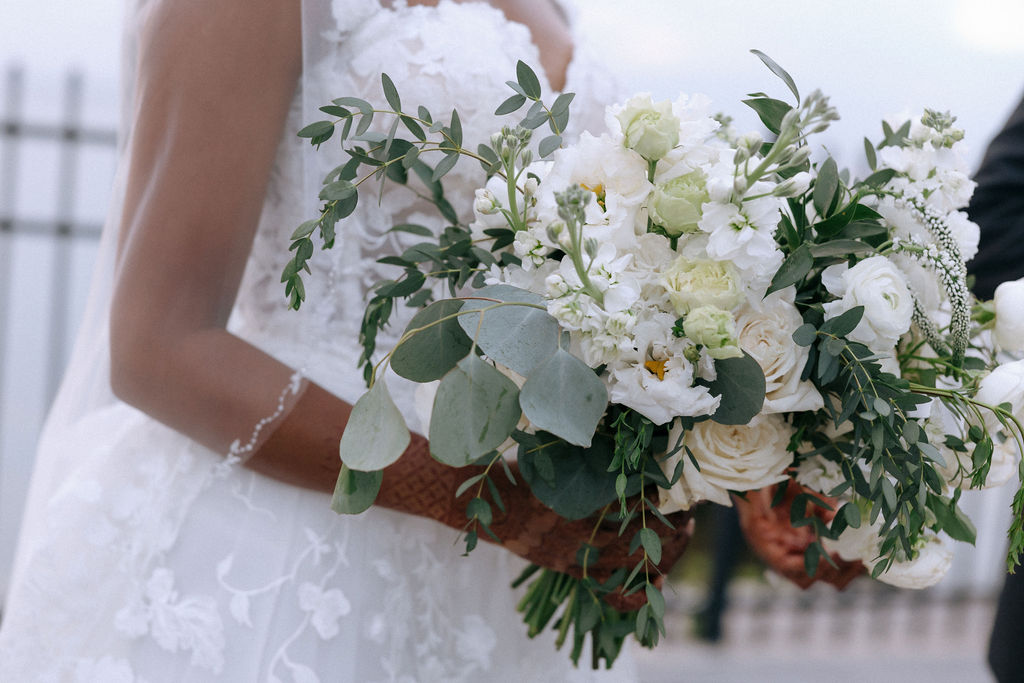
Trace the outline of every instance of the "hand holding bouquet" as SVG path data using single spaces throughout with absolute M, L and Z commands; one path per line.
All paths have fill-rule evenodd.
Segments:
M 776 499 L 793 525 L 808 534 L 803 567 L 811 577 L 824 565 L 837 583 L 847 580 L 847 565 L 835 569 L 831 552 L 897 585 L 928 586 L 948 567 L 949 540 L 973 541 L 974 529 L 957 505 L 961 492 L 1011 478 L 1020 450 L 1020 417 L 1024 416 L 1024 361 L 1000 364 L 993 340 L 1007 351 L 1022 338 L 1006 331 L 1020 320 L 1004 306 L 974 302 L 963 265 L 977 249 L 977 229 L 961 211 L 973 190 L 958 152 L 962 135 L 951 116 L 927 110 L 918 121 L 883 124 L 883 140 L 864 143 L 871 175 L 855 181 L 830 157 L 813 161 L 810 140 L 838 116 L 819 91 L 802 98 L 791 76 L 766 56 L 756 53 L 793 93 L 793 105 L 758 92 L 747 99 L 771 135 L 738 134 L 698 96 L 659 103 L 642 94 L 607 109 L 607 133 L 565 141 L 571 93 L 545 104 L 537 77 L 523 62 L 495 116 L 508 116 L 532 102 L 519 124 L 505 124 L 486 143 L 466 149 L 457 111 L 445 123 L 422 107 L 406 111 L 390 78 L 382 77 L 387 110 L 350 97 L 322 107 L 334 120 L 317 121 L 299 133 L 318 146 L 337 134 L 349 156 L 324 181 L 322 215 L 297 229 L 283 280 L 294 307 L 301 305 L 315 230 L 330 247 L 337 222 L 355 210 L 360 186 L 373 179 L 409 187 L 432 201 L 449 225 L 439 234 L 408 223 L 393 228 L 426 238 L 383 260 L 401 270 L 400 277 L 379 283 L 365 313 L 361 337 L 368 391 L 355 405 L 339 449 L 344 466 L 333 505 L 338 512 L 358 513 L 374 502 L 384 469 L 401 457 L 411 437 L 380 376 L 387 369 L 418 383 L 438 382 L 429 423 L 430 455 L 467 475 L 455 497 L 467 496 L 466 550 L 483 535 L 504 542 L 493 520 L 511 514 L 497 481 L 507 477 L 566 521 L 586 520 L 596 537 L 613 520 L 628 540 L 633 565 L 596 578 L 590 570 L 601 562 L 596 545 L 582 544 L 574 577 L 547 569 L 535 575 L 521 606 L 533 634 L 555 619 L 562 643 L 572 630 L 574 660 L 590 634 L 594 663 L 611 663 L 628 633 L 651 646 L 663 630 L 664 600 L 656 584 L 671 515 L 706 499 L 731 505 L 731 496 L 777 484 Z M 483 184 L 472 200 L 474 220 L 464 225 L 443 192 L 444 175 L 466 155 L 481 163 Z M 392 350 L 377 355 L 376 339 L 400 300 L 419 309 Z M 1010 562 L 1024 549 L 1024 494 L 1017 493 Z M 647 598 L 638 610 L 620 615 L 602 598 L 626 594 Z M 379 116 L 392 122 L 385 133 L 370 129 Z

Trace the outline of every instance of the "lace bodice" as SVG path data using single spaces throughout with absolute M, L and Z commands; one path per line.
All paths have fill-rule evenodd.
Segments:
M 355 213 L 340 224 L 336 247 L 317 255 L 311 263 L 313 274 L 307 281 L 307 301 L 299 312 L 287 310 L 279 275 L 288 257 L 288 237 L 296 225 L 311 216 L 319 179 L 343 158 L 333 140 L 314 153 L 293 135 L 284 136 L 265 208 L 236 307 L 232 328 L 349 400 L 358 396 L 362 385 L 355 368 L 359 325 L 370 287 L 379 280 L 397 275 L 399 268 L 375 263 L 383 255 L 399 254 L 420 237 L 388 231 L 395 223 L 412 222 L 437 230 L 444 226 L 437 210 L 407 189 L 389 185 L 379 203 L 366 191 Z M 297 98 L 287 127 L 296 131 L 309 121 L 304 121 L 300 99 L 307 101 L 307 116 L 321 116 L 314 108 L 347 94 L 384 104 L 379 75 L 386 72 L 397 85 L 407 111 L 422 103 L 438 118 L 449 116 L 454 105 L 459 111 L 467 147 L 473 149 L 504 124 L 516 122 L 514 116 L 494 117 L 493 111 L 511 92 L 503 81 L 513 77 L 518 58 L 534 66 L 548 95 L 551 91 L 527 26 L 508 20 L 500 10 L 483 3 L 461 3 L 443 0 L 436 6 L 408 6 L 402 1 L 387 9 L 365 0 L 335 0 L 332 6 L 334 25 L 323 28 L 323 37 L 335 47 L 307 67 L 306 86 L 312 90 Z M 569 134 L 598 129 L 603 119 L 603 105 L 611 101 L 613 87 L 597 64 L 597 56 L 577 39 L 565 89 L 577 92 Z M 473 192 L 485 180 L 478 163 L 464 159 L 443 180 L 446 196 L 463 218 L 470 220 Z M 379 336 L 379 347 L 389 349 L 411 312 L 398 311 L 389 334 Z M 303 190 L 303 158 L 312 153 L 313 169 Z M 382 130 L 391 122 L 375 121 Z

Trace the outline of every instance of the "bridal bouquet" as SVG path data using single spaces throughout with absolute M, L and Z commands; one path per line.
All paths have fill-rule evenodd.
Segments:
M 495 110 L 497 133 L 473 149 L 465 147 L 457 111 L 442 122 L 425 109 L 405 110 L 393 82 L 383 75 L 384 111 L 356 98 L 341 98 L 321 109 L 334 119 L 315 122 L 298 133 L 317 145 L 339 136 L 349 157 L 323 181 L 321 216 L 298 227 L 282 280 L 295 308 L 305 298 L 301 276 L 314 252 L 313 232 L 330 248 L 337 222 L 355 210 L 360 186 L 370 180 L 418 185 L 450 225 L 438 235 L 416 224 L 394 226 L 424 240 L 385 259 L 400 275 L 378 284 L 365 312 L 361 337 L 368 390 L 355 406 L 339 447 L 344 465 L 333 504 L 337 512 L 358 513 L 373 503 L 384 469 L 404 452 L 410 435 L 380 376 L 388 369 L 409 380 L 437 385 L 429 426 L 431 454 L 451 467 L 481 465 L 457 493 L 468 497 L 466 543 L 469 552 L 503 504 L 492 481 L 515 457 L 521 479 L 542 502 L 566 519 L 641 521 L 632 542 L 637 564 L 599 583 L 585 572 L 597 549 L 581 547 L 582 579 L 534 568 L 521 606 L 533 635 L 555 620 L 560 646 L 572 631 L 574 661 L 590 634 L 594 664 L 611 664 L 628 634 L 651 646 L 663 632 L 664 600 L 655 583 L 666 515 L 707 499 L 730 506 L 732 495 L 777 484 L 777 501 L 789 500 L 792 524 L 813 526 L 817 539 L 805 552 L 810 575 L 834 553 L 864 563 L 878 580 L 920 588 L 936 582 L 949 566 L 951 540 L 974 542 L 974 529 L 957 504 L 963 490 L 1002 484 L 1016 472 L 1024 413 L 1024 361 L 1000 362 L 1024 345 L 1023 283 L 1005 283 L 992 303 L 973 300 L 964 265 L 977 249 L 978 229 L 962 211 L 973 189 L 960 156 L 961 134 L 950 115 L 927 110 L 913 121 L 884 123 L 882 140 L 864 143 L 870 175 L 855 180 L 830 157 L 812 158 L 812 138 L 839 116 L 819 91 L 802 98 L 790 75 L 768 57 L 754 51 L 791 91 L 793 104 L 756 92 L 743 102 L 755 110 L 770 135 L 735 133 L 724 116 L 712 117 L 702 96 L 657 103 L 644 94 L 607 108 L 607 132 L 565 141 L 571 93 L 545 104 L 536 75 L 520 62 L 510 97 Z M 453 198 L 475 218 L 465 225 L 443 192 L 442 179 L 462 156 L 477 160 L 483 169 L 476 196 Z M 393 348 L 377 354 L 376 337 L 400 301 L 419 309 Z M 600 599 L 612 591 L 644 591 L 647 603 L 635 613 L 619 614 Z M 1024 494 L 1017 492 L 1011 536 L 1010 568 L 1024 546 Z M 370 129 L 380 116 L 389 118 L 387 133 Z M 503 122 L 529 103 L 518 123 Z

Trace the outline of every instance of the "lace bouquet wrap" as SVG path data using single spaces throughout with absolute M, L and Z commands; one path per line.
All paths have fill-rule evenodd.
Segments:
M 658 103 L 643 94 L 607 108 L 607 132 L 563 141 L 572 93 L 544 103 L 536 74 L 520 61 L 511 94 L 495 111 L 495 135 L 473 148 L 466 146 L 456 110 L 443 122 L 422 107 L 406 110 L 391 79 L 382 75 L 385 108 L 345 96 L 321 108 L 329 117 L 298 132 L 316 146 L 339 137 L 349 158 L 323 180 L 321 215 L 297 228 L 282 281 L 295 308 L 305 299 L 302 278 L 318 232 L 325 249 L 333 244 L 336 224 L 352 212 L 367 181 L 405 185 L 432 201 L 449 225 L 439 235 L 419 225 L 399 224 L 393 230 L 422 235 L 423 241 L 381 261 L 395 266 L 396 278 L 379 283 L 366 309 L 361 335 L 367 392 L 355 405 L 339 449 L 344 464 L 333 506 L 339 512 L 358 513 L 374 502 L 384 468 L 401 456 L 411 437 L 380 376 L 389 370 L 417 383 L 437 383 L 429 425 L 430 454 L 452 468 L 478 466 L 455 495 L 467 498 L 466 551 L 490 531 L 494 508 L 505 509 L 491 476 L 513 476 L 507 460 L 515 458 L 521 485 L 565 519 L 631 528 L 635 565 L 598 581 L 585 571 L 597 549 L 582 546 L 576 578 L 532 567 L 522 607 L 532 635 L 553 621 L 561 644 L 572 632 L 574 661 L 589 634 L 594 665 L 612 662 L 630 633 L 650 647 L 662 632 L 665 602 L 655 582 L 669 513 L 709 500 L 730 506 L 733 494 L 778 484 L 777 501 L 789 501 L 792 524 L 812 526 L 817 535 L 804 556 L 810 575 L 833 553 L 865 563 L 874 578 L 919 588 L 937 581 L 949 566 L 951 540 L 974 542 L 974 529 L 957 504 L 963 489 L 1001 484 L 1016 473 L 1024 399 L 1024 361 L 1000 362 L 1023 338 L 1007 330 L 1021 323 L 1012 303 L 977 303 L 967 288 L 965 262 L 977 250 L 978 230 L 962 211 L 973 189 L 959 152 L 962 135 L 951 116 L 926 110 L 918 121 L 883 124 L 883 140 L 864 144 L 871 175 L 855 181 L 829 156 L 814 161 L 810 139 L 839 117 L 819 91 L 802 99 L 792 78 L 769 57 L 754 51 L 793 94 L 793 104 L 757 92 L 746 99 L 770 134 L 739 134 L 699 96 Z M 481 164 L 481 186 L 474 197 L 445 198 L 441 180 L 463 156 Z M 419 309 L 394 348 L 377 354 L 376 335 L 401 302 Z M 611 593 L 644 592 L 646 605 L 622 615 L 601 599 Z M 1022 549 L 1022 493 L 1016 494 L 1010 565 Z M 450 202 L 473 205 L 474 221 L 463 225 Z M 389 122 L 385 133 L 370 128 L 381 117 Z M 1020 299 L 1014 283 L 1002 299 Z

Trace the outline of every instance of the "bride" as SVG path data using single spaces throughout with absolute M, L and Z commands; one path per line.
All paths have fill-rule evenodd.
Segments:
M 494 522 L 503 547 L 485 544 L 463 560 L 455 543 L 466 516 L 453 492 L 466 475 L 434 463 L 421 436 L 386 474 L 377 506 L 359 517 L 338 517 L 328 507 L 338 469 L 337 441 L 361 388 L 356 340 L 367 289 L 385 270 L 374 261 L 401 244 L 391 225 L 432 220 L 414 194 L 388 190 L 379 204 L 364 201 L 319 263 L 301 312 L 287 311 L 279 279 L 290 231 L 309 216 L 328 155 L 310 156 L 293 133 L 315 116 L 316 107 L 342 94 L 377 100 L 381 71 L 401 85 L 403 97 L 443 112 L 458 103 L 467 139 L 487 139 L 493 106 L 508 95 L 503 84 L 519 58 L 540 67 L 549 89 L 578 91 L 574 110 L 599 112 L 616 94 L 585 43 L 570 37 L 569 9 L 550 0 L 453 1 L 298 0 L 254 3 L 241 0 L 127 0 L 122 161 L 85 319 L 67 376 L 43 433 L 0 636 L 0 681 L 339 681 L 586 680 L 599 675 L 577 670 L 547 642 L 528 642 L 508 584 L 526 560 L 565 571 L 590 528 L 562 524 L 520 486 L 503 492 L 514 514 Z M 773 521 L 764 496 L 752 495 L 743 508 L 749 527 L 766 531 L 754 540 L 775 566 L 794 579 L 802 574 L 801 533 Z M 601 556 L 604 570 L 628 564 L 628 549 L 607 531 Z M 473 169 L 455 169 L 445 180 L 448 196 L 471 196 Z M 666 570 L 686 547 L 687 526 L 666 542 Z M 408 386 L 392 389 L 412 426 L 417 425 Z M 628 661 L 607 675 L 629 678 Z M 824 579 L 846 581 L 823 565 Z M 544 541 L 547 532 L 565 539 L 558 545 Z

